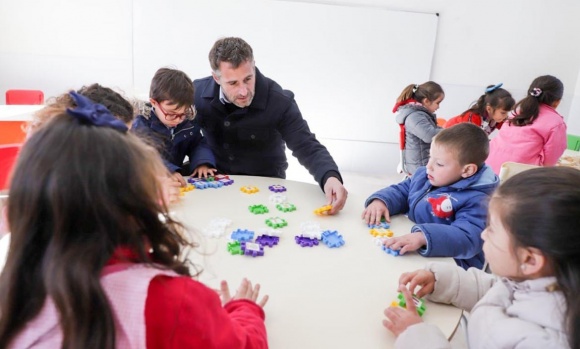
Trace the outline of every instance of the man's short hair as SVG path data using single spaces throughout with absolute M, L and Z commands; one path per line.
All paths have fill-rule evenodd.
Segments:
M 487 134 L 480 127 L 470 123 L 460 123 L 448 128 L 444 129 L 437 134 L 433 140 L 437 145 L 445 147 L 456 154 L 459 164 L 463 166 L 471 163 L 476 164 L 480 169 L 489 155 L 489 140 Z
M 193 81 L 183 72 L 177 69 L 165 68 L 160 68 L 155 74 L 152 80 L 150 88 L 150 97 L 160 103 L 163 101 L 170 101 L 175 102 L 177 107 L 180 108 L 184 106 L 191 107 L 194 103 L 194 88 Z
M 209 53 L 209 60 L 211 68 L 215 72 L 219 72 L 219 64 L 222 62 L 230 63 L 234 69 L 238 68 L 243 63 L 247 61 L 253 62 L 253 51 L 250 45 L 242 39 L 237 37 L 227 37 L 219 39 L 215 42 Z

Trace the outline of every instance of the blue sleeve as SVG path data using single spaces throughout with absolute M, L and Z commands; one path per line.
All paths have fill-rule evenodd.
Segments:
M 409 212 L 409 194 L 411 183 L 411 179 L 409 178 L 401 182 L 382 189 L 371 195 L 365 202 L 365 208 L 375 199 L 381 200 L 387 206 L 390 215 L 394 215 Z
M 202 134 L 201 131 L 198 131 L 198 135 L 194 140 L 192 148 L 188 154 L 191 168 L 191 170 L 195 170 L 199 165 L 207 164 L 214 168 L 216 167 L 214 155 Z
M 412 228 L 412 232 L 422 231 L 425 235 L 427 243 L 425 248 L 418 250 L 419 254 L 424 256 L 441 257 L 453 257 L 457 259 L 470 259 L 481 253 L 483 242 L 481 238 L 481 234 L 486 225 L 487 213 L 487 204 L 488 198 L 486 194 L 481 193 L 472 197 L 462 206 L 456 211 L 454 220 L 450 225 L 434 223 L 417 224 Z
M 151 128 L 151 122 L 140 114 L 134 120 L 131 127 L 131 131 L 141 138 L 149 142 L 156 140 L 155 132 Z M 171 174 L 180 170 L 180 167 L 175 165 L 169 161 L 164 157 L 160 155 L 166 168 Z

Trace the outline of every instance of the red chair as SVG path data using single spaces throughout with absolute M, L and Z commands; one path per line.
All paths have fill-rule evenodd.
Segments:
M 12 144 L 8 145 L 0 145 L 0 190 L 4 190 L 9 188 L 9 181 L 11 173 L 19 153 L 22 144 Z
M 6 105 L 37 105 L 44 104 L 44 95 L 42 91 L 38 90 L 7 90 L 5 95 L 6 99 Z

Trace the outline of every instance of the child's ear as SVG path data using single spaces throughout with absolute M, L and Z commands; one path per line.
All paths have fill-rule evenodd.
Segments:
M 487 116 L 491 116 L 493 113 L 493 109 L 488 103 L 485 108 L 486 112 L 489 115 Z
M 462 171 L 462 175 L 461 173 L 462 178 L 467 178 L 473 175 L 477 172 L 478 168 L 478 166 L 472 163 L 466 165 L 464 165 Z
M 156 101 L 152 98 L 150 98 L 149 101 L 152 106 L 155 101 L 156 104 Z
M 540 277 L 548 275 L 547 270 L 548 267 L 546 258 L 542 252 L 538 248 L 529 247 L 527 248 L 523 248 L 519 260 L 523 261 L 520 266 L 522 274 L 532 278 Z

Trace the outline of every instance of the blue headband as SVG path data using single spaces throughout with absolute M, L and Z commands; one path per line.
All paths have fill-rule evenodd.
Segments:
M 486 88 L 485 93 L 490 93 L 496 90 L 502 86 L 503 86 L 503 83 L 499 83 L 491 87 Z
M 74 100 L 77 106 L 75 109 L 67 108 L 67 113 L 77 119 L 82 124 L 86 124 L 101 127 L 107 127 L 112 128 L 123 133 L 127 133 L 128 127 L 121 121 L 114 117 L 106 107 L 100 104 L 95 103 L 86 97 L 79 94 L 73 91 L 69 93 Z

